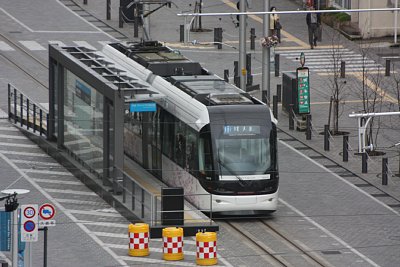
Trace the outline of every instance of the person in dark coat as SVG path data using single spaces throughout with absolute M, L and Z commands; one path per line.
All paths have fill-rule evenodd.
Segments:
M 319 13 L 307 13 L 306 18 L 306 22 L 308 27 L 309 41 L 312 50 L 316 45 L 317 47 L 317 35 L 318 27 L 320 26 L 321 22 L 321 14 Z M 315 10 L 313 6 L 309 6 L 308 10 Z

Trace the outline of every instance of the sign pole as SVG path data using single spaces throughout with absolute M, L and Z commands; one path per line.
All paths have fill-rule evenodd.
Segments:
M 13 211 L 12 222 L 12 236 L 13 240 L 12 245 L 12 262 L 13 266 L 18 266 L 18 213 L 19 209 L 17 209 Z
M 46 267 L 47 267 L 47 235 L 48 227 L 45 226 L 43 229 L 44 231 L 44 261 L 43 266 Z

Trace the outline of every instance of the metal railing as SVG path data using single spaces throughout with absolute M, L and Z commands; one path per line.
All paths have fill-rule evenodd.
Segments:
M 34 133 L 37 132 L 41 135 L 45 135 L 47 138 L 48 132 L 47 127 L 48 125 L 49 115 L 47 111 L 42 107 L 38 104 L 34 102 L 21 92 L 14 86 L 8 82 L 8 117 L 10 121 L 13 120 L 15 124 L 19 123 L 21 127 L 26 126 L 27 130 L 32 129 Z

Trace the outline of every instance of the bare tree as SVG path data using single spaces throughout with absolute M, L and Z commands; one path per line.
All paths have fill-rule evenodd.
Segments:
M 342 49 L 342 35 L 338 31 L 334 31 L 327 34 L 331 40 L 331 44 L 330 57 L 331 65 L 327 67 L 328 73 L 330 74 L 328 77 L 328 84 L 331 91 L 331 105 L 333 105 L 332 115 L 333 115 L 332 123 L 333 129 L 331 132 L 334 135 L 340 133 L 339 128 L 339 118 L 342 112 L 340 112 L 340 103 L 345 99 L 346 93 L 346 82 L 341 76 L 341 65 L 344 60 L 344 54 Z M 328 119 L 328 126 L 331 121 L 331 108 L 330 113 Z

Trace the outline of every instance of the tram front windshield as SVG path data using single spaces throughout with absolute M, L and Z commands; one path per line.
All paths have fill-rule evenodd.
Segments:
M 215 140 L 216 152 L 217 152 L 216 159 L 218 166 L 218 172 L 224 176 L 258 175 L 265 174 L 271 166 L 271 159 L 270 142 L 269 138 L 270 134 L 265 127 L 258 125 L 224 125 L 221 132 L 218 135 Z

